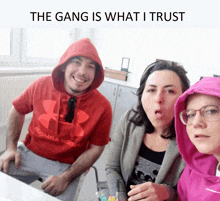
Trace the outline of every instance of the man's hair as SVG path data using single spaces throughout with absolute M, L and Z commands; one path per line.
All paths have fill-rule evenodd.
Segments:
M 75 56 L 73 57 L 72 57 L 65 62 L 61 67 L 61 69 L 65 70 L 66 67 L 72 59 L 81 57 L 85 57 L 83 56 Z M 96 72 L 98 68 L 100 68 L 98 63 L 97 62 L 93 62 L 95 63 L 96 70 Z
M 187 72 L 185 70 L 181 65 L 176 62 L 161 60 L 159 60 L 149 65 L 144 71 L 140 80 L 140 85 L 138 89 L 137 90 L 136 94 L 138 98 L 137 108 L 131 110 L 136 113 L 135 114 L 133 118 L 131 120 L 135 125 L 139 126 L 144 124 L 145 126 L 145 132 L 148 133 L 152 133 L 154 132 L 154 128 L 147 116 L 143 108 L 141 101 L 142 94 L 144 90 L 145 86 L 145 84 L 150 74 L 151 74 L 156 71 L 165 70 L 169 70 L 175 72 L 181 80 L 182 92 L 186 91 L 190 86 L 190 82 L 186 75 Z M 174 121 L 174 119 L 171 125 L 165 133 L 165 134 L 161 135 L 161 137 L 166 139 L 170 139 L 176 136 L 175 132 Z

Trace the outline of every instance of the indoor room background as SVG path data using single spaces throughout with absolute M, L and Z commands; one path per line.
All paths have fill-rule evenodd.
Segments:
M 38 28 L 0 28 L 0 123 L 0 152 L 6 148 L 6 131 L 8 114 L 12 105 L 11 101 L 18 95 L 34 80 L 41 76 L 50 74 L 51 71 L 68 46 L 77 39 L 88 37 L 96 47 L 102 60 L 104 68 L 107 68 L 120 71 L 123 57 L 130 58 L 127 81 L 118 80 L 106 77 L 105 81 L 136 88 L 138 87 L 140 78 L 146 66 L 158 59 L 174 61 L 178 62 L 183 65 L 188 72 L 188 76 L 192 84 L 199 80 L 201 76 L 207 76 L 220 75 L 220 28 L 203 28 L 199 27 L 189 28 L 180 28 L 109 28 L 79 29 L 75 28 L 71 29 L 45 28 L 44 29 Z M 26 122 L 24 130 L 26 129 L 31 116 L 31 114 L 26 117 Z

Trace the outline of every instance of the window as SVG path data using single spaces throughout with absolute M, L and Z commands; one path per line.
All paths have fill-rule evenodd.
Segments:
M 50 58 L 60 58 L 61 56 L 70 44 L 71 40 L 70 39 L 70 34 L 69 30 L 49 29 L 28 29 L 26 30 L 27 46 L 27 57 Z
M 16 28 L 0 28 L 0 48 L 0 63 L 0 67 L 7 67 L 5 68 L 11 67 L 15 68 L 20 67 L 26 67 L 30 68 L 36 66 L 43 67 L 47 66 L 50 67 L 57 63 L 59 59 L 68 47 L 74 40 L 75 34 L 75 29 L 69 30 L 71 29 L 46 28 L 45 29 L 39 28 L 30 28 L 26 29 Z
M 10 55 L 10 51 L 11 37 L 11 29 L 9 28 L 0 28 L 0 48 L 1 46 L 0 51 L 0 55 L 5 55 L 9 56 Z
M 24 39 L 22 44 L 23 44 L 22 62 L 27 63 L 36 63 L 40 64 L 45 63 L 53 64 L 58 62 L 59 59 L 71 43 L 72 42 L 70 30 L 64 29 L 55 29 L 51 28 L 45 29 L 30 28 L 28 29 L 24 29 L 23 33 L 23 37 Z
M 0 64 L 6 65 L 4 64 L 6 63 L 13 62 L 18 62 L 19 60 L 19 49 L 20 33 L 20 29 L 4 28 L 0 28 Z

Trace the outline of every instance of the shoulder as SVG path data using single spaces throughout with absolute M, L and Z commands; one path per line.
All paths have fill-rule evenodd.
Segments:
M 111 105 L 109 100 L 100 92 L 96 89 L 92 91 L 91 96 L 93 97 L 94 101 L 98 101 L 99 104 L 103 106 L 104 104 L 107 108 L 111 108 Z
M 180 155 L 179 150 L 177 145 L 176 140 L 177 139 L 173 138 L 169 140 L 169 143 L 167 149 L 167 153 L 173 156 L 175 156 Z
M 139 129 L 139 126 L 136 126 L 134 122 L 133 121 L 134 116 L 135 118 L 136 113 L 131 109 L 127 111 L 126 111 L 120 119 L 120 122 L 118 123 L 118 127 L 124 130 L 124 133 L 128 128 L 129 132 L 134 132 L 134 130 Z
M 182 183 L 184 180 L 187 184 L 188 182 L 189 177 L 192 173 L 193 175 L 193 170 L 189 165 L 185 165 L 184 169 L 183 170 L 180 178 L 178 183 Z M 197 173 L 196 171 L 196 175 L 199 175 Z
M 51 94 L 51 93 L 55 94 L 57 93 L 53 85 L 53 83 L 50 75 L 46 76 L 43 76 L 39 78 L 32 82 L 30 86 L 29 85 L 29 90 L 34 97 L 37 97 L 37 99 L 41 99 L 40 98 L 45 96 L 47 94 Z
M 32 81 L 29 85 L 24 91 L 23 93 L 31 93 L 36 92 L 36 90 L 44 88 L 50 84 L 47 83 L 50 83 L 50 76 L 44 76 L 40 77 Z
M 50 89 L 53 85 L 52 79 L 50 75 L 46 75 L 48 76 L 43 76 L 39 78 L 34 81 L 33 81 L 31 85 L 38 88 L 48 89 L 48 86 Z
M 43 76 L 38 78 L 31 83 L 30 86 L 42 86 L 40 85 L 45 86 L 45 84 L 47 84 L 51 83 L 52 85 L 52 80 L 50 75 L 46 75 L 48 76 Z
M 46 75 L 48 76 L 43 76 L 39 78 L 36 80 L 34 81 L 38 84 L 43 84 L 48 83 L 52 83 L 52 79 L 50 75 Z
M 133 109 L 129 109 L 128 111 L 124 113 L 124 115 L 120 118 L 126 121 L 130 121 L 133 120 L 134 116 L 135 118 L 136 116 L 137 115 Z
M 171 139 L 170 138 L 170 142 L 173 146 L 177 146 L 176 137 L 175 137 Z

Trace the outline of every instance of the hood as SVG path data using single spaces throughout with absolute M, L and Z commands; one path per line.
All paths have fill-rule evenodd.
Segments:
M 203 94 L 217 96 L 220 98 L 220 77 L 205 77 L 193 85 L 179 97 L 175 105 L 175 120 L 176 138 L 180 153 L 182 156 L 186 164 L 199 173 L 208 176 L 210 176 L 210 172 L 216 171 L 215 170 L 215 166 L 211 171 L 210 168 L 210 164 L 217 164 L 217 161 L 215 157 L 211 155 L 203 154 L 199 153 L 188 137 L 186 130 L 186 126 L 181 122 L 179 115 L 181 111 L 185 109 L 185 101 L 188 96 L 194 93 L 198 93 Z
M 52 77 L 54 87 L 59 91 L 64 92 L 66 92 L 64 86 L 64 73 L 61 69 L 62 65 L 66 63 L 69 59 L 75 56 L 83 56 L 91 59 L 95 62 L 98 63 L 99 67 L 96 71 L 95 77 L 93 82 L 91 85 L 90 90 L 98 88 L 100 86 L 104 79 L 104 72 L 101 60 L 100 59 L 97 51 L 95 47 L 88 38 L 84 38 L 75 42 L 67 48 L 67 49 L 60 59 L 58 64 L 53 70 L 51 75 Z

